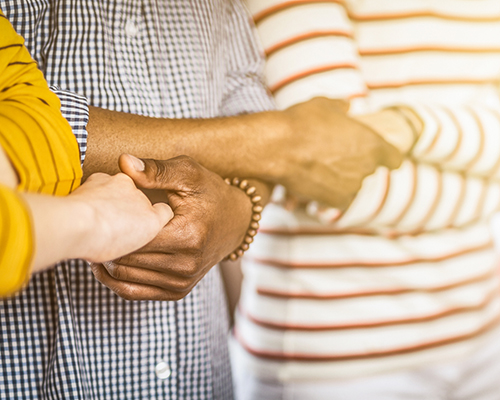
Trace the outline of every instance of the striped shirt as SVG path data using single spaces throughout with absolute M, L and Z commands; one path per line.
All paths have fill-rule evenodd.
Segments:
M 420 0 L 345 0 L 317 1 L 247 0 L 268 58 L 265 77 L 280 109 L 316 96 L 351 99 L 351 113 L 366 113 L 393 107 L 408 107 L 422 120 L 423 127 L 409 157 L 398 170 L 390 172 L 382 168 L 367 178 L 349 210 L 343 214 L 319 207 L 290 211 L 274 203 L 264 210 L 260 233 L 243 263 L 245 278 L 235 332 L 240 345 L 237 355 L 252 373 L 265 379 L 294 380 L 349 377 L 398 369 L 470 354 L 500 320 L 499 278 L 488 225 L 489 217 L 500 208 L 500 105 L 498 91 L 500 75 L 500 5 L 496 0 L 427 2 Z
M 19 190 L 58 195 L 67 194 L 79 185 L 82 173 L 79 161 L 78 147 L 69 124 L 61 115 L 59 99 L 50 90 L 41 72 L 25 47 L 23 38 L 17 34 L 0 9 L 0 95 L 0 146 L 8 156 L 19 177 Z M 9 295 L 18 290 L 29 279 L 33 250 L 33 236 L 30 215 L 24 203 L 19 196 L 3 185 L 0 189 L 0 277 L 0 296 Z
M 232 399 L 232 387 L 226 340 L 227 334 L 226 305 L 219 270 L 215 266 L 185 299 L 177 302 L 135 302 L 123 300 L 95 280 L 87 264 L 82 261 L 69 261 L 34 276 L 25 290 L 0 304 L 0 398 L 17 399 Z M 87 102 L 94 106 L 155 117 L 180 118 L 207 118 L 273 109 L 274 105 L 261 79 L 262 56 L 255 42 L 248 16 L 239 1 L 168 1 L 130 0 L 110 1 L 72 0 L 63 2 L 48 0 L 0 1 L 0 6 L 19 33 L 25 37 L 27 46 L 50 84 L 84 96 L 66 94 L 61 100 L 63 110 L 83 144 L 85 121 L 82 110 Z

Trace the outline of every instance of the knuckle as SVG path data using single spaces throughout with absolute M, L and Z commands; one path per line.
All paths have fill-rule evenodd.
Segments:
M 96 172 L 89 176 L 86 180 L 86 182 L 92 182 L 99 183 L 106 182 L 106 180 L 111 178 L 109 175 L 101 172 Z
M 193 277 L 197 275 L 200 269 L 200 264 L 198 260 L 192 259 L 185 263 L 183 267 L 184 275 L 188 277 Z M 181 289 L 187 289 L 191 284 L 192 283 L 188 281 L 184 281 L 182 286 Z
M 123 173 L 120 172 L 115 175 L 111 178 L 120 183 L 131 183 L 133 182 L 131 178 L 127 175 Z
M 174 285 L 173 289 L 176 293 L 180 293 L 185 291 L 188 289 L 189 285 L 187 280 L 183 280 L 178 282 Z
M 198 252 L 202 251 L 202 250 L 205 246 L 206 240 L 205 236 L 201 233 L 197 234 L 190 235 L 187 239 L 187 246 L 191 251 Z
M 155 176 L 157 180 L 162 181 L 168 178 L 168 172 L 166 167 L 164 163 L 158 160 L 154 159 L 150 160 L 154 163 L 155 167 Z
M 186 238 L 186 242 L 189 249 L 201 252 L 206 247 L 208 239 L 208 226 L 204 223 L 199 221 L 196 223 L 192 223 L 188 234 Z
M 167 300 L 177 301 L 182 299 L 189 293 L 187 292 L 169 292 Z
M 93 274 L 98 281 L 102 283 L 102 273 L 101 271 L 102 265 L 98 263 L 91 263 L 90 266 Z
M 127 286 L 123 286 L 125 287 L 118 287 L 114 289 L 112 289 L 115 294 L 124 299 L 130 301 L 140 300 L 139 294 L 133 287 Z
M 201 171 L 201 167 L 195 160 L 188 156 L 180 156 L 178 160 L 178 166 L 187 174 L 195 178 L 199 176 Z
M 106 263 L 106 268 L 109 274 L 115 279 L 120 280 L 124 278 L 124 267 L 120 265 L 113 262 L 109 263 Z

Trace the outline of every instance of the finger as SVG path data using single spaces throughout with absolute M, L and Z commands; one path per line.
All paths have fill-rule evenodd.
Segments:
M 207 235 L 206 232 L 206 226 L 199 221 L 191 219 L 191 216 L 177 215 L 156 235 L 158 236 L 136 252 L 141 253 L 160 253 L 169 254 L 182 252 L 184 253 L 195 254 L 202 249 L 205 245 Z
M 403 156 L 400 150 L 388 143 L 384 140 L 381 140 L 380 149 L 380 156 L 379 161 L 380 165 L 385 166 L 390 169 L 394 169 L 398 168 L 401 164 L 403 160 Z
M 102 263 L 102 264 L 112 278 L 119 281 L 134 283 L 158 287 L 172 292 L 183 293 L 191 290 L 195 286 L 199 279 L 171 274 L 165 271 L 159 272 L 152 270 L 124 265 L 115 262 L 110 261 Z
M 160 222 L 160 226 L 163 227 L 174 217 L 174 214 L 170 206 L 165 203 L 154 203 L 153 207 L 158 217 Z
M 115 264 L 136 268 L 145 269 L 171 275 L 172 279 L 182 277 L 188 279 L 195 279 L 204 275 L 205 271 L 213 265 L 205 265 L 201 262 L 201 258 L 187 254 L 180 254 L 142 253 L 135 252 L 114 260 Z
M 158 287 L 120 281 L 112 278 L 102 264 L 92 263 L 91 266 L 92 271 L 96 279 L 119 296 L 127 300 L 133 300 L 137 301 L 144 300 L 155 300 L 159 301 L 178 300 L 186 296 L 190 292 L 171 292 Z
M 169 191 L 176 191 L 189 189 L 189 183 L 199 176 L 199 168 L 202 167 L 189 157 L 185 156 L 180 156 L 167 160 L 139 159 L 128 154 L 122 154 L 119 159 L 119 166 L 124 173 L 131 177 L 137 186 L 146 189 L 163 189 Z

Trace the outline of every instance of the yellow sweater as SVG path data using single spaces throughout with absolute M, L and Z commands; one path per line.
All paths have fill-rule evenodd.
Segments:
M 50 91 L 42 73 L 24 45 L 24 39 L 17 33 L 0 9 L 0 91 L 0 144 L 10 159 L 19 177 L 18 190 L 55 195 L 65 195 L 78 187 L 82 175 L 78 145 L 68 123 L 60 113 L 60 102 L 57 96 Z M 34 247 L 32 225 L 27 208 L 18 194 L 5 186 L 0 186 L 0 297 L 14 293 L 28 280 Z

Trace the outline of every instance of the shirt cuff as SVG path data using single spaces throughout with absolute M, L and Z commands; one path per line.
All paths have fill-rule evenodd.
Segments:
M 61 113 L 70 125 L 78 143 L 80 154 L 81 163 L 83 166 L 87 147 L 87 140 L 88 134 L 86 129 L 89 118 L 89 107 L 87 98 L 76 94 L 72 92 L 66 91 L 52 85 L 50 88 L 59 98 L 61 103 Z

